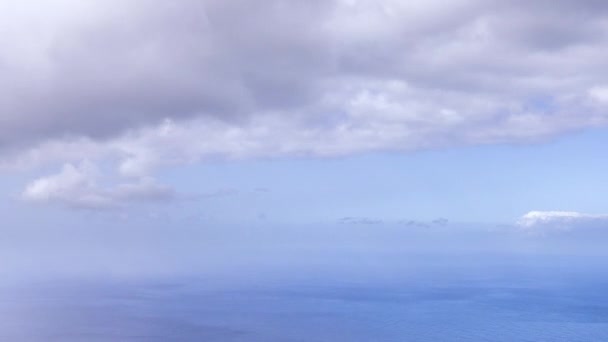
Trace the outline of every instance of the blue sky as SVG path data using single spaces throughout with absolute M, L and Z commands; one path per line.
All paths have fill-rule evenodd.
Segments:
M 440 218 L 462 223 L 510 224 L 529 211 L 573 211 L 596 214 L 607 212 L 603 195 L 608 189 L 608 181 L 604 175 L 608 162 L 603 156 L 603 146 L 608 146 L 608 133 L 601 128 L 553 138 L 549 141 L 529 144 L 505 144 L 434 149 L 411 153 L 379 152 L 333 158 L 283 158 L 255 160 L 199 162 L 165 170 L 158 174 L 158 179 L 176 189 L 180 197 L 173 203 L 157 203 L 132 209 L 135 216 L 163 215 L 194 218 L 184 224 L 195 225 L 265 223 L 306 224 L 334 223 L 345 217 L 367 218 L 392 223 L 407 220 L 430 221 Z M 2 187 L 7 195 L 3 201 L 4 211 L 28 218 L 32 210 L 41 211 L 66 219 L 70 216 L 87 217 L 91 212 L 25 203 L 19 200 L 19 192 L 28 179 L 37 175 L 33 173 L 2 178 Z M 125 214 L 124 210 L 107 210 L 101 216 L 117 217 Z
M 602 213 L 606 211 L 603 195 L 608 188 L 608 180 L 603 180 L 608 161 L 601 157 L 608 140 L 606 130 L 594 130 L 561 137 L 537 144 L 478 146 L 421 151 L 409 154 L 397 153 L 369 153 L 364 155 L 323 159 L 289 159 L 200 164 L 169 171 L 162 177 L 186 193 L 196 189 L 206 194 L 223 189 L 235 190 L 233 196 L 205 200 L 202 211 L 209 210 L 211 215 L 223 216 L 238 220 L 238 212 L 247 212 L 248 219 L 255 216 L 256 212 L 263 213 L 270 219 L 286 222 L 326 222 L 349 216 L 395 221 L 408 219 L 430 220 L 442 217 L 461 222 L 511 223 L 530 210 L 570 210 L 592 213 Z M 257 188 L 263 188 L 265 192 L 254 194 Z

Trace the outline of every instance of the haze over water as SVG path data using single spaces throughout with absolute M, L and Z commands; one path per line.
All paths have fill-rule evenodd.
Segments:
M 139 269 L 132 269 L 129 276 L 103 273 L 121 265 L 105 264 L 105 271 L 90 272 L 88 277 L 64 274 L 21 277 L 0 289 L 0 339 L 10 341 L 393 341 L 602 341 L 608 337 L 608 301 L 604 290 L 608 284 L 607 270 L 600 257 L 606 255 L 594 240 L 580 235 L 576 247 L 568 250 L 573 235 L 530 236 L 510 227 L 496 230 L 437 227 L 415 228 L 341 225 L 310 229 L 307 234 L 285 228 L 257 248 L 242 249 L 235 230 L 214 239 L 215 251 L 198 250 L 199 260 L 184 249 L 169 263 L 198 265 L 198 272 L 166 274 L 151 272 L 154 249 L 147 250 L 148 260 L 140 254 L 124 258 L 124 263 L 146 263 Z M 176 241 L 170 241 L 153 246 L 159 252 Z M 233 254 L 233 260 L 216 258 L 222 251 Z M 260 235 L 275 230 L 251 227 Z M 196 245 L 202 249 L 210 245 L 202 239 Z M 588 248 L 579 249 L 581 239 Z M 555 253 L 555 247 L 568 252 Z

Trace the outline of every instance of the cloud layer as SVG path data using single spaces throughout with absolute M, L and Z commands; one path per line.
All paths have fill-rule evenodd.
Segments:
M 123 177 L 149 177 L 155 168 L 213 158 L 245 158 L 291 156 L 332 156 L 379 150 L 409 151 L 424 148 L 507 142 L 512 143 L 539 141 L 562 133 L 608 125 L 608 85 L 604 67 L 608 48 L 608 5 L 598 0 L 563 0 L 547 2 L 455 0 L 447 4 L 442 1 L 373 1 L 369 0 L 297 1 L 272 0 L 254 4 L 245 0 L 225 1 L 88 1 L 60 0 L 51 5 L 32 1 L 12 1 L 0 3 L 0 52 L 0 162 L 6 166 L 54 162 L 78 164 L 84 160 L 113 164 Z

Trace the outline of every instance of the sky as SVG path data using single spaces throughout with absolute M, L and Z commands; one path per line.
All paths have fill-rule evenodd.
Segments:
M 361 0 L 225 1 L 61 0 L 51 1 L 0 1 L 0 208 L 4 235 L 22 242 L 29 235 L 51 249 L 54 234 L 96 240 L 86 229 L 118 229 L 112 243 L 151 236 L 155 226 L 176 229 L 214 229 L 218 227 L 345 225 L 372 227 L 398 225 L 409 228 L 454 225 L 508 226 L 515 230 L 545 230 L 548 225 L 570 229 L 605 223 L 608 219 L 605 148 L 608 144 L 608 2 L 595 0 L 507 1 L 468 0 L 382 1 Z
M 505 338 L 509 340 L 608 340 L 608 303 L 599 289 L 606 289 L 608 225 L 608 0 L 71 0 L 0 0 L 0 340 L 20 341 L 132 339 L 199 340 L 402 340 L 405 335 L 430 340 Z

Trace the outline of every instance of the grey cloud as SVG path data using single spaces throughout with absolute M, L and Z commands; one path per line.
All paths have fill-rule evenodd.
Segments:
M 433 220 L 431 223 L 434 225 L 441 226 L 445 226 L 449 224 L 449 220 L 445 218 L 440 218 Z
M 485 1 L 473 0 L 441 1 L 353 0 L 313 1 L 194 1 L 184 0 L 168 2 L 135 0 L 78 2 L 63 0 L 52 5 L 29 1 L 0 4 L 3 33 L 0 38 L 0 164 L 53 161 L 76 163 L 83 159 L 114 164 L 125 177 L 148 177 L 154 168 L 197 161 L 206 158 L 249 158 L 286 156 L 332 156 L 379 150 L 407 151 L 443 146 L 540 141 L 567 132 L 608 125 L 608 85 L 604 66 L 608 45 L 608 9 L 603 1 Z
M 399 222 L 407 227 L 422 228 L 429 228 L 430 226 L 428 223 L 420 221 L 414 220 L 406 220 L 406 221 Z
M 6 98 L 2 101 L 6 118 L 0 132 L 4 145 L 71 135 L 82 135 L 98 138 L 113 136 L 127 129 L 160 121 L 165 118 L 176 119 L 197 116 L 210 116 L 232 120 L 251 112 L 279 107 L 295 107 L 313 100 L 311 90 L 316 85 L 309 80 L 326 60 L 319 55 L 329 47 L 317 30 L 319 2 L 295 2 L 289 5 L 280 1 L 270 1 L 254 5 L 245 1 L 226 2 L 214 1 L 181 1 L 169 3 L 136 1 L 95 3 L 104 10 L 89 23 L 79 23 L 62 28 L 50 23 L 48 29 L 57 31 L 53 40 L 37 52 L 44 55 L 48 70 L 42 75 L 24 75 L 29 65 L 8 65 L 9 75 L 21 81 L 19 89 L 4 93 Z M 14 35 L 27 28 L 27 21 L 16 25 Z M 8 80 L 2 87 L 10 89 Z
M 10 137 L 11 132 L 22 139 L 41 139 L 66 135 L 84 135 L 97 138 L 116 134 L 125 129 L 145 123 L 153 123 L 167 116 L 184 117 L 194 115 L 196 111 L 219 112 L 233 111 L 227 107 L 236 92 L 226 89 L 232 85 L 218 81 L 224 77 L 222 68 L 213 67 L 219 58 L 210 45 L 210 37 L 205 37 L 204 11 L 189 4 L 190 11 L 185 11 L 184 5 L 174 6 L 160 6 L 153 12 L 144 3 L 128 1 L 123 3 L 112 2 L 107 6 L 115 6 L 113 13 L 100 15 L 98 20 L 59 32 L 57 37 L 45 51 L 49 68 L 48 75 L 37 75 L 12 102 L 8 101 L 9 124 L 3 125 L 1 135 Z
M 366 217 L 343 217 L 338 220 L 339 224 L 356 225 L 378 225 L 383 223 L 383 221 L 379 219 L 370 218 Z
M 448 225 L 449 224 L 449 220 L 445 218 L 438 218 L 430 221 L 410 220 L 402 220 L 398 222 L 401 225 L 412 228 L 425 228 L 440 227 L 444 227 Z
M 203 199 L 219 198 L 235 196 L 239 194 L 239 190 L 232 188 L 222 188 L 224 189 L 219 189 L 215 191 L 205 193 L 197 195 L 196 197 Z
M 368 82 L 401 81 L 416 90 L 402 105 L 403 115 L 432 115 L 443 107 L 453 107 L 468 122 L 475 123 L 474 115 L 481 115 L 496 125 L 505 125 L 496 119 L 497 113 L 509 111 L 517 117 L 517 106 L 525 102 L 519 92 L 569 96 L 583 93 L 602 78 L 578 68 L 584 64 L 597 67 L 593 52 L 603 50 L 606 30 L 604 23 L 605 6 L 595 1 L 571 1 L 524 3 L 518 1 L 502 2 L 459 1 L 449 4 L 387 1 L 382 3 L 367 1 L 267 1 L 253 5 L 246 1 L 207 1 L 147 2 L 131 0 L 123 2 L 98 2 L 85 12 L 90 21 L 71 19 L 67 5 L 55 11 L 57 17 L 65 16 L 69 25 L 51 21 L 46 24 L 54 34 L 47 44 L 32 41 L 43 61 L 19 60 L 19 50 L 13 59 L 4 58 L 8 76 L 3 84 L 1 141 L 6 146 L 67 136 L 110 137 L 138 126 L 157 123 L 166 118 L 178 119 L 211 116 L 239 125 L 239 121 L 264 112 L 277 111 L 281 117 L 299 117 L 304 125 L 336 124 L 357 92 L 341 97 L 334 94 L 358 81 L 362 91 L 371 91 L 382 97 L 387 90 L 370 87 Z M 558 55 L 533 56 L 538 50 L 564 48 L 578 44 L 590 48 L 591 56 L 581 54 L 563 62 Z M 569 73 L 571 85 L 564 90 L 549 86 L 536 87 L 528 82 L 530 78 L 542 78 L 548 83 L 555 81 L 550 72 Z M 10 34 L 26 33 L 29 19 L 27 15 L 8 29 Z M 485 109 L 468 106 L 473 91 L 484 97 Z M 372 128 L 378 119 L 361 122 L 351 116 L 344 124 L 348 126 L 363 124 Z M 423 102 L 428 96 L 439 102 L 436 106 Z M 407 125 L 414 127 L 418 122 L 402 118 Z M 338 100 L 328 106 L 324 101 L 327 97 Z M 460 130 L 459 126 L 450 125 L 447 130 Z

